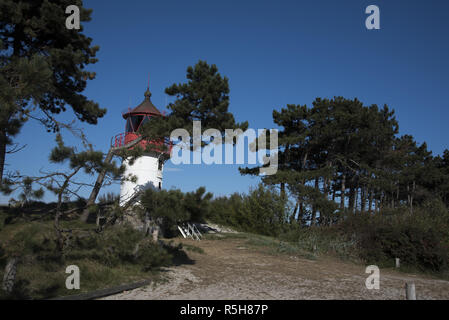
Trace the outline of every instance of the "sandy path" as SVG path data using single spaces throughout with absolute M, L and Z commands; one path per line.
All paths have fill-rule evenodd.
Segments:
M 404 285 L 408 281 L 414 281 L 418 299 L 449 299 L 449 282 L 422 276 L 400 273 L 393 270 L 380 270 L 380 290 L 368 290 L 365 286 L 366 277 L 365 266 L 349 263 L 326 257 L 312 260 L 286 255 L 275 255 L 264 253 L 261 249 L 247 246 L 244 239 L 227 239 L 225 240 L 204 240 L 198 243 L 191 240 L 182 240 L 183 243 L 189 243 L 203 249 L 203 254 L 187 251 L 190 258 L 195 260 L 195 264 L 173 267 L 166 270 L 167 282 L 152 286 L 145 287 L 104 298 L 108 299 L 184 299 L 188 300 L 215 299 L 359 299 L 405 299 Z

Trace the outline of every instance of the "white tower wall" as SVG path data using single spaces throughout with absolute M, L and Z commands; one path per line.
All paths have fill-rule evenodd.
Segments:
M 123 205 L 133 196 L 136 191 L 152 188 L 158 189 L 162 188 L 162 173 L 163 165 L 162 163 L 159 171 L 159 162 L 158 157 L 159 155 L 146 154 L 136 159 L 132 165 L 130 165 L 128 160 L 123 160 L 126 167 L 124 176 L 127 177 L 131 174 L 137 177 L 137 182 L 125 181 L 121 184 L 120 196 L 120 204 Z

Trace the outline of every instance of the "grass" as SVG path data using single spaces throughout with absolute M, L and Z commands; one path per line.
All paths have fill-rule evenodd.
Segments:
M 18 268 L 16 281 L 21 284 L 20 292 L 17 292 L 15 297 L 20 298 L 45 299 L 60 296 L 65 296 L 75 294 L 86 293 L 95 290 L 107 288 L 148 279 L 157 279 L 158 272 L 143 272 L 139 266 L 130 264 L 120 265 L 113 268 L 105 266 L 95 261 L 86 259 L 84 260 L 68 262 L 68 263 L 77 265 L 80 270 L 80 290 L 70 290 L 66 289 L 65 284 L 66 278 L 70 275 L 65 273 L 66 266 L 59 266 L 51 270 L 44 264 L 20 264 Z
M 317 257 L 316 255 L 294 244 L 279 240 L 273 237 L 266 236 L 248 233 L 238 232 L 240 233 L 205 234 L 205 239 L 212 240 L 240 239 L 246 240 L 245 244 L 254 249 L 260 249 L 264 252 L 273 255 L 292 255 L 300 257 L 311 260 L 315 260 Z
M 248 234 L 246 244 L 253 247 L 259 247 L 263 248 L 268 253 L 274 255 L 285 255 L 301 257 L 310 260 L 314 260 L 318 257 L 312 253 L 304 250 L 298 246 L 287 242 L 281 241 L 272 237 L 264 236 L 260 235 Z
M 200 254 L 204 254 L 205 253 L 203 249 L 199 247 L 193 245 L 187 244 L 183 244 L 182 246 L 185 250 L 198 253 Z
M 354 242 L 343 238 L 330 235 L 325 236 L 324 235 L 311 231 L 302 233 L 298 239 L 298 233 L 294 233 L 295 237 L 291 235 L 282 235 L 279 239 L 272 237 L 241 232 L 237 233 L 205 234 L 205 239 L 211 240 L 246 239 L 245 245 L 253 248 L 260 248 L 263 252 L 275 255 L 283 255 L 296 256 L 311 260 L 315 260 L 321 256 L 329 257 L 357 264 L 367 264 L 358 257 L 356 246 Z M 380 267 L 404 273 L 421 275 L 437 279 L 449 280 L 449 272 L 435 272 L 423 270 L 409 265 L 402 265 L 397 270 L 394 266 L 394 262 L 392 259 L 390 263 L 376 263 Z
M 188 258 L 183 251 L 167 242 L 162 247 L 155 244 L 138 232 L 119 226 L 111 227 L 99 235 L 93 232 L 95 225 L 87 225 L 76 220 L 70 221 L 61 221 L 62 227 L 73 229 L 71 244 L 62 254 L 57 248 L 53 221 L 49 219 L 30 221 L 22 219 L 10 219 L 9 223 L 4 224 L 6 214 L 0 210 L 0 280 L 3 279 L 4 270 L 8 257 L 19 256 L 15 285 L 15 293 L 8 295 L 0 289 L 0 299 L 42 299 L 84 293 L 92 291 L 144 280 L 151 280 L 158 281 L 160 277 L 160 267 L 171 265 L 176 261 L 182 263 Z M 65 281 L 68 276 L 65 272 L 68 265 L 77 265 L 80 270 L 80 290 L 66 290 Z M 187 250 L 199 252 L 200 248 L 190 246 Z M 137 246 L 139 254 L 134 253 Z

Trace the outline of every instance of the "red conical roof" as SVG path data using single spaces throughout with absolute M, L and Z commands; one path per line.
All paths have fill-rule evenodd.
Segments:
M 151 97 L 151 93 L 148 87 L 144 95 L 145 97 L 144 101 L 137 106 L 124 114 L 122 115 L 125 119 L 131 115 L 136 114 L 149 114 L 158 116 L 162 116 L 162 115 L 159 111 L 152 103 L 150 97 Z

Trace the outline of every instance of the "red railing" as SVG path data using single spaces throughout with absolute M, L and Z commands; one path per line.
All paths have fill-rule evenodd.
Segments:
M 138 145 L 145 149 L 150 145 L 152 150 L 158 152 L 170 154 L 173 146 L 171 140 L 165 137 L 164 141 L 158 140 L 152 140 L 144 139 L 137 144 Z M 129 132 L 127 133 L 121 133 L 111 138 L 111 147 L 122 147 L 136 139 L 141 135 L 133 132 Z M 157 148 L 164 145 L 167 147 L 163 150 Z

